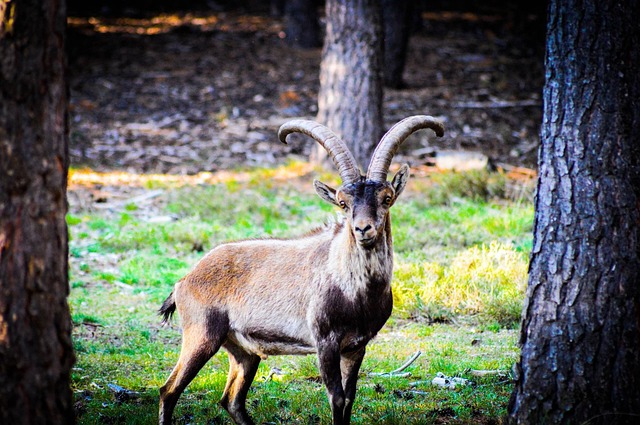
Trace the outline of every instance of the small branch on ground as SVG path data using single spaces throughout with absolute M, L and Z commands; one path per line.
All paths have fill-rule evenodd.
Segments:
M 379 376 L 400 377 L 406 377 L 411 375 L 411 372 L 401 373 L 406 369 L 422 354 L 421 351 L 416 351 L 403 365 L 396 369 L 392 371 L 386 372 L 379 372 L 369 373 L 368 376 Z

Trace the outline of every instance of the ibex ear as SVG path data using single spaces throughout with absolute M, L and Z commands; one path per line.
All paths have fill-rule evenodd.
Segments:
M 322 199 L 332 204 L 337 205 L 337 202 L 335 197 L 336 193 L 336 190 L 321 182 L 317 180 L 314 180 L 313 184 L 316 192 Z
M 408 164 L 404 164 L 394 176 L 391 184 L 395 192 L 395 196 L 394 203 L 396 199 L 397 199 L 404 189 L 409 178 L 410 174 L 410 169 Z

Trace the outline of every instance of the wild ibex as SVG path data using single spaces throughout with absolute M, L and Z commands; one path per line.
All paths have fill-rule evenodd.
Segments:
M 182 347 L 178 362 L 160 392 L 159 424 L 169 424 L 179 396 L 207 361 L 222 347 L 228 352 L 230 368 L 221 402 L 236 424 L 253 424 L 245 407 L 247 394 L 261 360 L 270 355 L 317 353 L 321 376 L 327 390 L 334 424 L 349 424 L 356 391 L 356 382 L 367 344 L 378 332 L 392 313 L 391 281 L 393 265 L 392 237 L 389 210 L 403 190 L 409 176 L 409 165 L 403 165 L 391 182 L 387 182 L 388 169 L 399 146 L 411 134 L 419 129 L 432 128 L 438 136 L 444 135 L 443 123 L 429 116 L 413 116 L 400 121 L 383 136 L 373 154 L 366 177 L 361 175 L 354 157 L 343 142 L 325 126 L 306 120 L 293 120 L 281 126 L 278 135 L 283 144 L 290 133 L 298 132 L 310 136 L 323 146 L 338 169 L 342 182 L 338 190 L 314 180 L 315 191 L 323 199 L 342 208 L 346 219 L 314 230 L 297 239 L 248 240 L 223 244 L 209 252 L 175 287 L 160 309 L 166 323 L 176 309 L 183 323 Z

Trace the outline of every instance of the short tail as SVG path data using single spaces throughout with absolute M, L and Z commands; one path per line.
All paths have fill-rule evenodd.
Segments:
M 167 324 L 169 323 L 176 309 L 176 305 L 173 291 L 166 299 L 159 310 L 159 314 L 163 316 L 162 324 Z

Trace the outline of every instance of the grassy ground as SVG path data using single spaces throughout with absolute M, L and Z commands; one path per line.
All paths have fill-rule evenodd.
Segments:
M 311 190 L 311 180 L 319 175 L 296 163 L 276 170 L 258 170 L 180 181 L 170 181 L 160 178 L 128 178 L 96 186 L 76 172 L 71 175 L 70 198 L 71 303 L 77 361 L 73 374 L 79 424 L 151 424 L 157 422 L 158 389 L 177 360 L 180 344 L 179 322 L 162 328 L 156 310 L 175 283 L 212 246 L 231 239 L 299 234 L 339 214 L 334 207 L 323 203 Z M 362 368 L 353 420 L 354 424 L 494 423 L 503 416 L 511 388 L 508 376 L 472 377 L 471 370 L 499 370 L 508 372 L 517 357 L 516 332 L 526 278 L 527 255 L 531 245 L 532 208 L 529 200 L 505 200 L 509 182 L 500 174 L 477 173 L 437 175 L 414 180 L 392 211 L 396 257 L 393 317 L 370 346 Z M 330 423 L 330 412 L 313 356 L 301 357 L 269 357 L 261 366 L 249 396 L 249 410 L 257 423 L 290 424 Z M 182 395 L 174 416 L 176 423 L 205 424 L 231 423 L 225 412 L 216 405 L 226 381 L 227 355 L 219 352 Z M 471 378 L 475 384 L 447 390 L 430 384 L 436 373 Z M 423 353 L 408 369 L 410 377 L 382 377 L 369 374 L 394 370 L 418 350 Z M 336 183 L 334 175 L 320 175 L 321 180 Z

